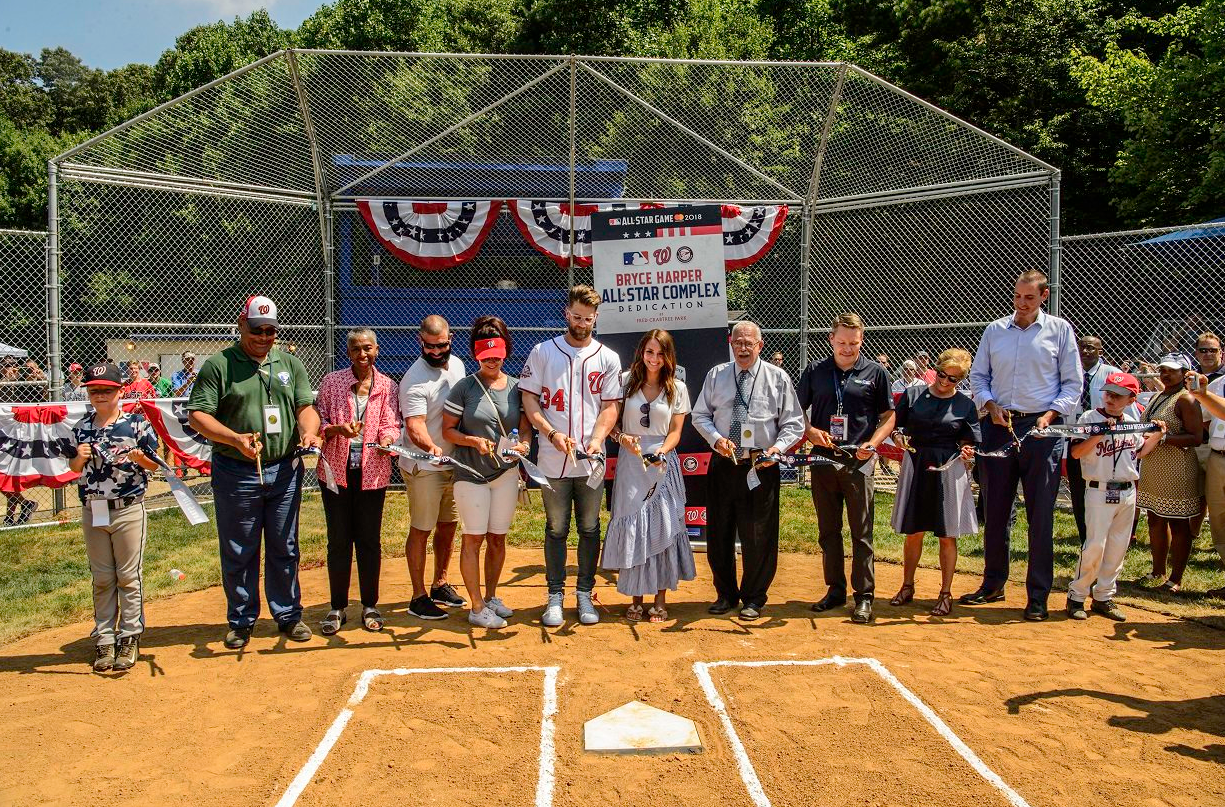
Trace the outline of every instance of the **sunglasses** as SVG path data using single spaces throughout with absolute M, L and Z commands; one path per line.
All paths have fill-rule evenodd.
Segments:
M 1222 350 L 1219 348 L 1201 347 L 1197 348 L 1197 352 L 1202 354 L 1213 353 L 1218 353 Z
M 438 343 L 431 343 L 422 341 L 422 346 L 424 350 L 438 351 L 445 350 L 451 347 L 451 341 L 449 340 Z
M 266 337 L 275 336 L 277 333 L 277 328 L 274 326 L 264 326 L 257 328 L 249 328 L 250 332 L 253 336 L 262 337 Z
M 640 425 L 645 428 L 650 428 L 650 404 L 645 402 L 640 405 L 639 411 L 641 412 Z
M 950 383 L 955 384 L 960 383 L 964 378 L 964 376 L 956 376 L 945 372 L 942 370 L 938 369 L 935 371 L 938 378 L 946 380 Z

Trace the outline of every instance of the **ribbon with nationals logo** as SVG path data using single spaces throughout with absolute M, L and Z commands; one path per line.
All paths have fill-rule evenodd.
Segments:
M 1037 437 L 1056 436 L 1070 436 L 1075 437 L 1117 434 L 1130 434 L 1160 431 L 1160 426 L 1152 423 L 1117 423 L 1111 426 L 1105 422 L 1097 422 L 1088 424 L 1053 424 L 1042 430 L 1034 429 L 1029 433 Z
M 359 200 L 356 205 L 372 233 L 393 254 L 414 267 L 425 270 L 440 270 L 464 263 L 475 257 L 496 221 L 502 202 L 497 200 L 490 201 L 440 202 L 389 200 Z
M 448 455 L 437 456 L 407 449 L 401 446 L 393 445 L 384 446 L 378 443 L 366 443 L 365 445 L 381 451 L 439 467 L 453 467 L 462 469 L 478 477 L 482 476 L 478 471 Z

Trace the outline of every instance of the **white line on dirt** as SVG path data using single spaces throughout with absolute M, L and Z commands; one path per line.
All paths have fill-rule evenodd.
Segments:
M 344 730 L 353 714 L 353 708 L 362 702 L 375 678 L 386 675 L 481 673 L 497 674 L 531 672 L 543 672 L 544 678 L 538 783 L 536 790 L 536 807 L 551 807 L 554 788 L 554 769 L 556 756 L 554 718 L 557 712 L 557 684 L 559 667 L 519 666 L 499 667 L 401 668 L 387 670 L 373 669 L 362 672 L 346 707 L 342 709 L 302 768 L 277 803 L 275 807 L 292 807 L 307 787 Z
M 823 666 L 832 664 L 841 667 L 853 664 L 865 665 L 875 672 L 913 706 L 981 777 L 1001 792 L 1014 807 L 1030 807 L 1027 802 L 977 756 L 926 703 L 910 690 L 879 661 L 873 658 L 847 658 L 836 656 L 815 660 L 737 661 L 695 662 L 693 670 L 712 708 L 719 717 L 733 750 L 742 779 L 755 807 L 772 807 L 752 763 L 732 723 L 725 704 L 713 682 L 709 670 L 715 667 Z

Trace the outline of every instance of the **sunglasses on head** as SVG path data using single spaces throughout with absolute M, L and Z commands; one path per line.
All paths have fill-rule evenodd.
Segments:
M 964 376 L 956 376 L 948 373 L 938 368 L 935 372 L 938 378 L 946 380 L 951 383 L 955 384 L 959 383 L 963 380 Z

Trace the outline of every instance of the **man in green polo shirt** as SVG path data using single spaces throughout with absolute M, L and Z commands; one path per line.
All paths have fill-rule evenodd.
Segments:
M 202 365 L 187 406 L 191 426 L 213 443 L 212 476 L 223 584 L 227 599 L 229 629 L 224 646 L 236 650 L 247 644 L 261 608 L 258 591 L 261 538 L 265 555 L 265 594 L 279 630 L 295 641 L 309 640 L 312 630 L 302 621 L 299 582 L 298 514 L 304 465 L 294 452 L 300 447 L 320 447 L 319 420 L 306 371 L 300 360 L 273 347 L 277 331 L 277 306 L 268 297 L 254 296 L 248 299 L 238 319 L 240 342 L 212 356 Z

